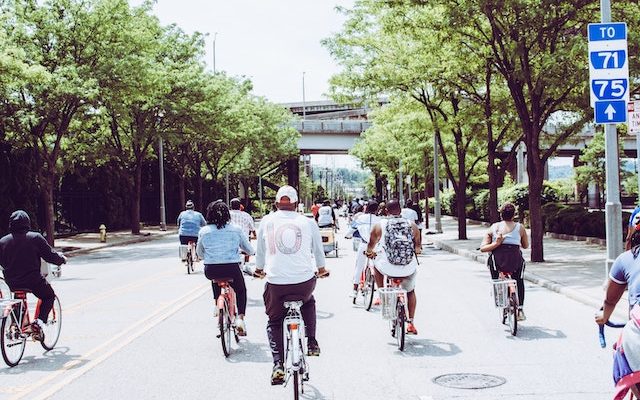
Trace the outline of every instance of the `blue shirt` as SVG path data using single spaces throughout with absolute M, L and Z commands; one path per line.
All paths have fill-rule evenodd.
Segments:
M 634 220 L 639 213 L 640 215 L 640 206 L 637 206 L 633 211 L 630 217 L 628 226 L 630 227 L 634 227 Z
M 634 260 L 632 252 L 630 249 L 618 256 L 614 262 L 610 272 L 610 279 L 615 282 L 622 285 L 627 285 L 628 293 L 628 298 L 630 307 L 638 303 L 640 299 L 640 256 Z
M 196 250 L 198 256 L 204 260 L 204 264 L 215 264 L 238 263 L 240 259 L 239 248 L 251 255 L 256 254 L 250 243 L 248 238 L 241 228 L 228 222 L 222 229 L 218 229 L 216 225 L 210 224 L 202 228 L 198 235 L 198 240 Z
M 185 210 L 180 213 L 177 220 L 177 225 L 179 226 L 179 230 L 178 234 L 181 236 L 188 236 L 197 237 L 201 227 L 206 226 L 206 221 L 201 213 L 193 210 Z

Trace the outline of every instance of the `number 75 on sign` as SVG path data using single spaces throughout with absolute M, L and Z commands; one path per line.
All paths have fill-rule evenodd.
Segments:
M 595 79 L 591 81 L 592 88 L 592 92 L 598 100 L 619 100 L 624 98 L 628 87 L 628 79 Z

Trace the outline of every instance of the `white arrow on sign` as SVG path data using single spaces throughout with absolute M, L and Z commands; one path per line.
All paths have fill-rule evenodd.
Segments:
M 607 114 L 609 120 L 613 120 L 614 116 L 614 115 L 616 112 L 615 108 L 614 108 L 610 103 L 604 112 Z

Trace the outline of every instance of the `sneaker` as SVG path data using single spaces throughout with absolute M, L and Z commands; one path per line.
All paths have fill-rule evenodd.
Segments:
M 521 309 L 518 310 L 517 320 L 520 321 L 525 321 L 526 319 L 526 317 L 523 310 Z
M 272 370 L 271 381 L 271 385 L 280 385 L 284 384 L 285 373 L 284 368 L 281 362 L 275 362 Z
M 350 298 L 357 298 L 357 294 L 358 294 L 357 290 L 353 290 L 349 295 Z
M 312 337 L 308 338 L 308 351 L 307 355 L 310 356 L 319 356 L 320 354 L 320 348 L 316 339 Z
M 408 322 L 407 326 L 406 333 L 412 335 L 417 335 L 418 333 L 418 332 L 415 326 L 412 322 Z
M 40 341 L 40 342 L 44 341 L 45 334 L 42 328 L 44 324 L 41 320 L 35 320 L 31 325 L 32 337 L 34 341 Z
M 235 328 L 238 335 L 239 336 L 246 336 L 246 327 L 245 323 L 243 319 L 237 318 L 235 321 Z
M 219 310 L 216 306 L 216 308 L 214 308 L 214 310 L 213 314 L 214 318 L 218 318 L 219 314 Z

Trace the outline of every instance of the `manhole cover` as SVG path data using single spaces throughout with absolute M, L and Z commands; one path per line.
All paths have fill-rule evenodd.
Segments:
M 501 377 L 483 374 L 465 373 L 459 373 L 455 374 L 448 374 L 439 376 L 433 379 L 433 382 L 442 386 L 460 389 L 482 389 L 496 387 L 505 384 L 507 380 Z

